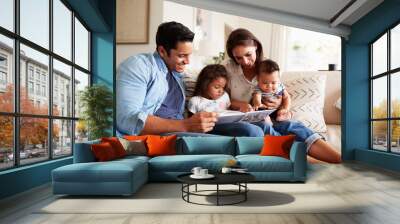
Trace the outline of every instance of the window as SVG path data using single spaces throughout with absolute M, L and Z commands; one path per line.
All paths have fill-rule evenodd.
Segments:
M 5 88 L 7 84 L 7 56 L 4 54 L 0 53 L 0 85 L 0 91 L 5 91 Z
M 13 8 L 14 0 L 1 0 L 0 3 L 0 26 L 11 31 L 15 30 L 14 29 L 13 16 L 14 18 L 14 12 Z
M 42 84 L 42 96 L 46 97 L 46 86 L 43 86 Z
M 0 123 L 2 127 L 0 134 L 0 170 L 8 169 L 61 157 L 72 155 L 73 147 L 77 135 L 83 140 L 87 139 L 86 126 L 77 127 L 80 113 L 74 113 L 75 109 L 73 106 L 79 98 L 78 94 L 80 90 L 74 88 L 90 84 L 91 73 L 90 68 L 90 32 L 87 27 L 77 16 L 67 1 L 59 0 L 0 0 L 0 26 L 5 29 L 0 29 L 0 83 L 8 82 L 5 90 L 0 89 Z M 19 87 L 15 88 L 15 75 L 19 81 Z M 14 133 L 14 126 L 19 131 Z M 19 61 L 12 60 L 19 57 Z M 20 22 L 14 25 L 14 21 Z M 18 112 L 13 108 L 19 108 Z M 62 80 L 63 86 L 59 85 Z M 19 73 L 14 74 L 14 70 Z M 14 92 L 18 90 L 18 95 Z
M 35 76 L 37 81 L 40 81 L 40 70 L 36 69 L 36 76 Z M 39 54 L 40 54 L 40 53 L 39 52 Z
M 0 84 L 5 86 L 7 83 L 7 74 L 3 71 L 0 70 Z
M 30 66 L 29 67 L 28 75 L 30 80 L 33 80 L 34 79 L 34 75 L 33 68 L 34 67 Z
M 371 59 L 371 73 L 370 77 L 371 87 L 371 144 L 371 149 L 395 153 L 400 153 L 400 93 L 397 88 L 400 84 L 400 25 L 398 25 L 388 30 L 370 45 Z
M 40 95 L 40 84 L 36 84 L 36 95 Z
M 29 81 L 28 84 L 28 92 L 29 94 L 33 94 L 34 92 L 34 85 L 32 81 Z
M 340 69 L 341 63 L 341 39 L 336 36 L 320 33 L 291 27 L 287 27 L 286 30 L 287 41 L 286 62 L 286 71 L 307 71 L 328 70 L 328 64 L 336 64 L 337 69 Z
M 89 33 L 79 20 L 75 18 L 75 53 L 75 63 L 86 69 L 90 68 L 89 67 Z
M 6 55 L 0 54 L 0 67 L 6 68 L 7 66 L 7 59 Z

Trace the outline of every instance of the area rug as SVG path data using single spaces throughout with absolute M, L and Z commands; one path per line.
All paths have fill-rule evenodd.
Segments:
M 192 204 L 183 201 L 181 197 L 181 185 L 177 183 L 152 183 L 144 185 L 135 195 L 129 197 L 76 197 L 68 196 L 58 197 L 53 201 L 45 205 L 35 212 L 36 213 L 100 214 L 151 213 L 360 213 L 360 207 L 357 205 L 344 200 L 333 193 L 318 185 L 314 184 L 285 184 L 277 183 L 267 184 L 263 183 L 248 184 L 249 189 L 247 201 L 236 205 L 216 206 L 208 206 Z M 211 204 L 215 203 L 215 196 L 200 197 L 195 196 L 190 199 L 198 203 L 206 203 Z M 203 185 L 197 190 L 208 190 L 215 189 L 214 185 Z M 223 202 L 228 204 L 230 200 L 238 200 L 234 197 L 224 197 Z M 224 187 L 227 189 L 232 187 Z

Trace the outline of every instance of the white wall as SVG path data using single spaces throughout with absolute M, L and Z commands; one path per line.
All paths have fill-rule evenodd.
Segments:
M 135 55 L 139 53 L 146 53 L 155 51 L 156 46 L 155 41 L 155 37 L 157 28 L 163 21 L 163 0 L 150 0 L 150 4 L 149 27 L 149 44 L 117 44 L 116 49 L 116 62 L 117 66 L 124 60 L 130 56 Z
M 149 44 L 118 44 L 116 60 L 117 65 L 130 56 L 140 53 L 153 52 L 156 46 L 155 41 L 155 37 L 158 25 L 163 22 L 172 21 L 176 21 L 183 24 L 193 31 L 196 31 L 195 12 L 195 8 L 189 6 L 183 5 L 168 1 L 158 0 L 150 0 L 150 11 Z M 278 61 L 282 63 L 280 59 L 276 57 L 271 49 L 273 42 L 273 38 L 272 34 L 275 25 L 266 22 L 215 12 L 210 12 L 211 29 L 210 38 L 207 42 L 213 45 L 217 52 L 225 50 L 226 39 L 225 34 L 225 25 L 228 25 L 234 29 L 239 28 L 245 28 L 251 31 L 261 42 L 263 44 L 264 56 Z M 196 55 L 197 46 L 198 42 L 196 40 L 197 36 L 195 39 L 195 47 L 194 55 Z M 192 64 L 196 64 L 194 60 L 200 60 L 194 56 L 191 65 Z M 202 66 L 194 65 L 197 71 L 197 69 Z
M 187 27 L 191 30 L 194 31 L 195 22 L 194 19 L 195 12 L 195 8 L 192 7 L 179 4 L 168 1 L 164 1 L 163 6 L 163 22 L 167 22 L 174 21 L 181 23 Z

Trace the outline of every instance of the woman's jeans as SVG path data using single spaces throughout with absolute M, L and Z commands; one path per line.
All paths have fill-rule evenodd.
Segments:
M 266 135 L 271 135 L 276 136 L 293 134 L 296 135 L 296 141 L 306 142 L 307 148 L 307 152 L 310 147 L 316 140 L 321 139 L 321 136 L 310 129 L 304 126 L 301 122 L 293 120 L 288 120 L 286 121 L 274 121 L 272 126 L 270 123 L 261 121 L 261 122 L 250 123 L 246 122 L 240 122 L 221 124 L 216 124 L 213 130 L 207 133 L 209 134 L 231 136 L 241 136 L 258 137 L 262 137 Z

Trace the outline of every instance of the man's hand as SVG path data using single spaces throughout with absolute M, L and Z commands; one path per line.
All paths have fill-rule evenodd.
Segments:
M 217 114 L 214 112 L 200 112 L 195 114 L 189 118 L 184 120 L 184 123 L 185 131 L 190 132 L 200 132 L 204 133 L 212 130 L 215 125 L 217 121 Z
M 269 101 L 263 102 L 267 108 L 268 109 L 275 109 L 279 107 L 281 105 L 282 101 L 282 96 L 278 96 L 275 98 L 270 98 L 267 100 Z

